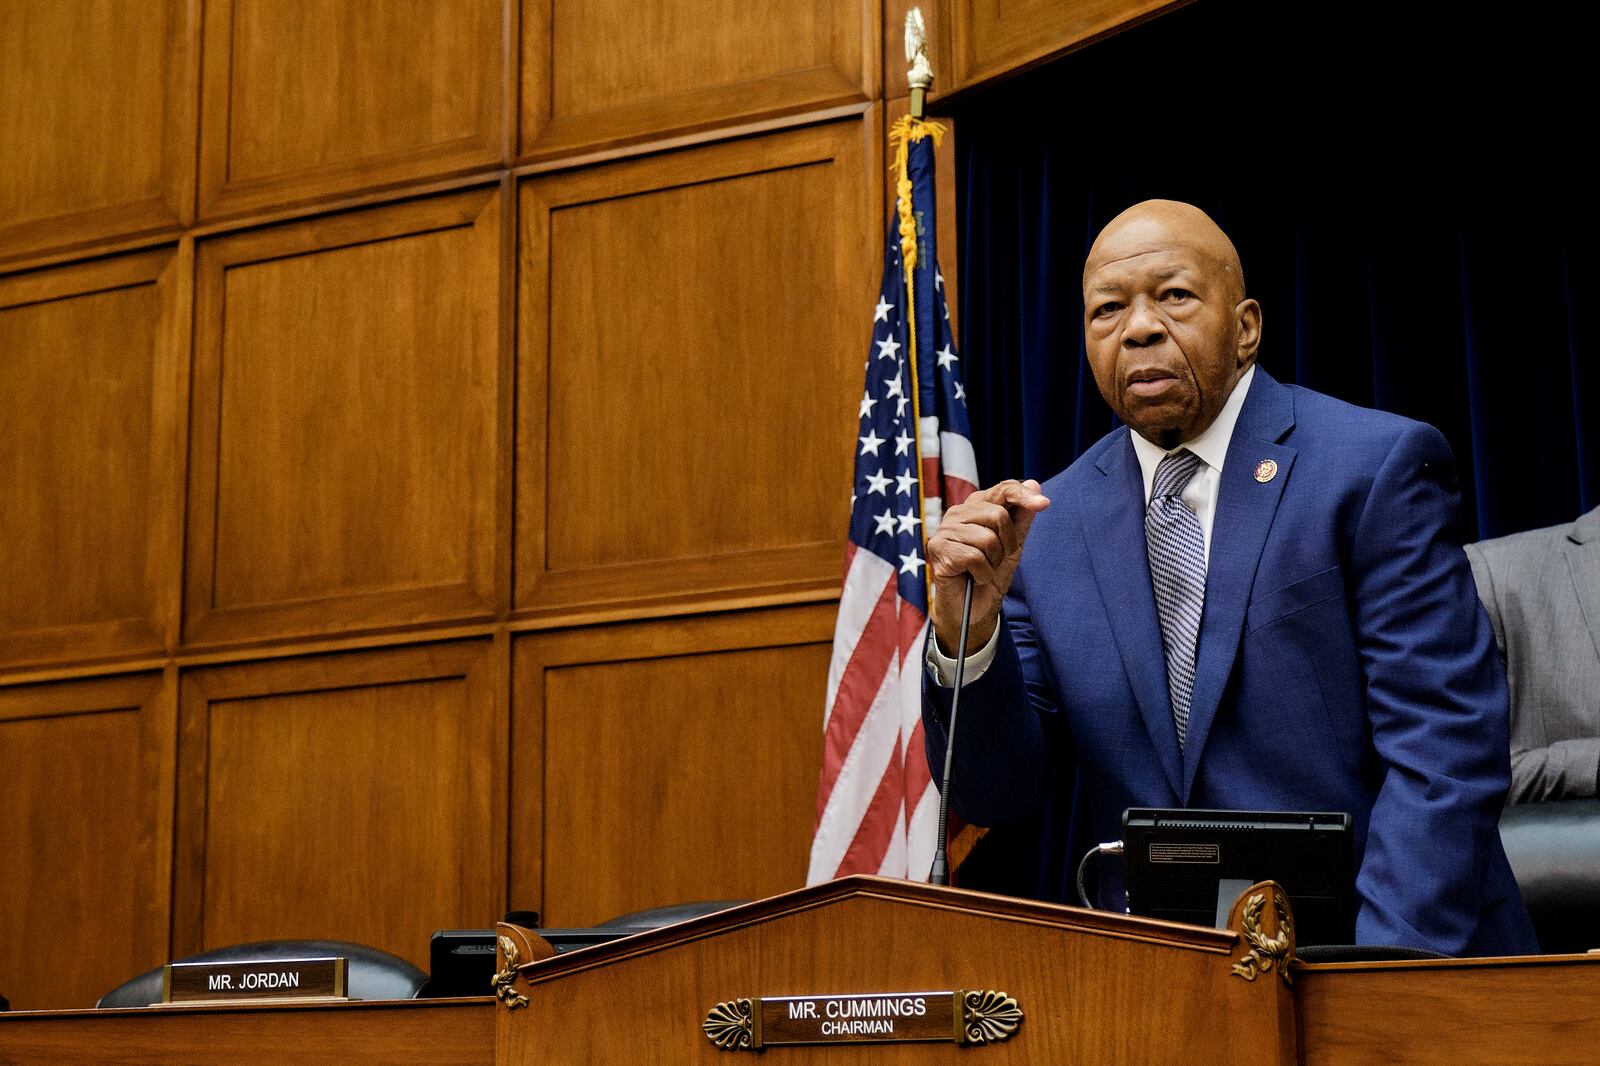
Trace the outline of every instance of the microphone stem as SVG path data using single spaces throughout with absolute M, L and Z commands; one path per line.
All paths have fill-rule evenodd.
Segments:
M 945 886 L 949 884 L 948 853 L 947 847 L 949 796 L 953 764 L 953 755 L 960 696 L 962 690 L 974 586 L 974 580 L 970 572 L 966 577 L 951 702 L 951 710 L 946 739 L 946 748 L 940 792 L 936 850 L 929 876 L 929 884 Z

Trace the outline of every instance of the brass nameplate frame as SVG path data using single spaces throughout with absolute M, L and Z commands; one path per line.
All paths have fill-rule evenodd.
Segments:
M 962 1045 L 980 1045 L 1009 1039 L 1024 1018 L 1017 1001 L 1001 991 L 952 991 L 753 998 L 742 998 L 715 1004 L 701 1026 L 713 1044 L 726 1051 L 757 1050 L 777 1046 L 829 1044 L 952 1042 Z
M 313 958 L 220 962 L 173 963 L 164 967 L 162 1003 L 183 1003 L 346 999 L 348 960 L 342 957 Z

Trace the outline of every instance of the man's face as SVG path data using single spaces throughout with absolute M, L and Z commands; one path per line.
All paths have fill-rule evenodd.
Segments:
M 1241 298 L 1241 281 L 1199 242 L 1186 239 L 1181 227 L 1148 217 L 1117 224 L 1098 240 L 1084 279 L 1086 349 L 1091 370 L 1106 401 L 1124 422 L 1147 439 L 1168 448 L 1198 435 L 1215 419 L 1238 380 L 1253 360 L 1259 332 L 1259 306 Z

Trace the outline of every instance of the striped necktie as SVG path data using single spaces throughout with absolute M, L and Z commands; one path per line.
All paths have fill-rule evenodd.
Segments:
M 1206 561 L 1202 531 L 1195 513 L 1181 500 L 1181 493 L 1200 467 L 1200 458 L 1186 449 L 1167 455 L 1156 468 L 1145 520 L 1148 559 L 1163 642 L 1170 703 L 1180 747 L 1185 743 L 1195 672 L 1196 652 L 1204 600 Z

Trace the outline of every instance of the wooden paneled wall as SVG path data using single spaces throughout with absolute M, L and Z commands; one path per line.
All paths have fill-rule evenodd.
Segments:
M 424 966 L 431 929 L 487 925 L 512 905 L 569 925 L 681 899 L 751 897 L 799 885 L 812 824 L 825 674 L 841 569 L 854 410 L 885 220 L 885 120 L 903 110 L 902 0 L 451 0 L 9 0 L 0 6 L 0 954 L 0 989 L 18 1009 L 82 1006 L 137 971 L 207 947 L 269 937 L 343 937 L 389 949 Z M 985 16 L 939 0 L 928 20 L 982 36 Z

